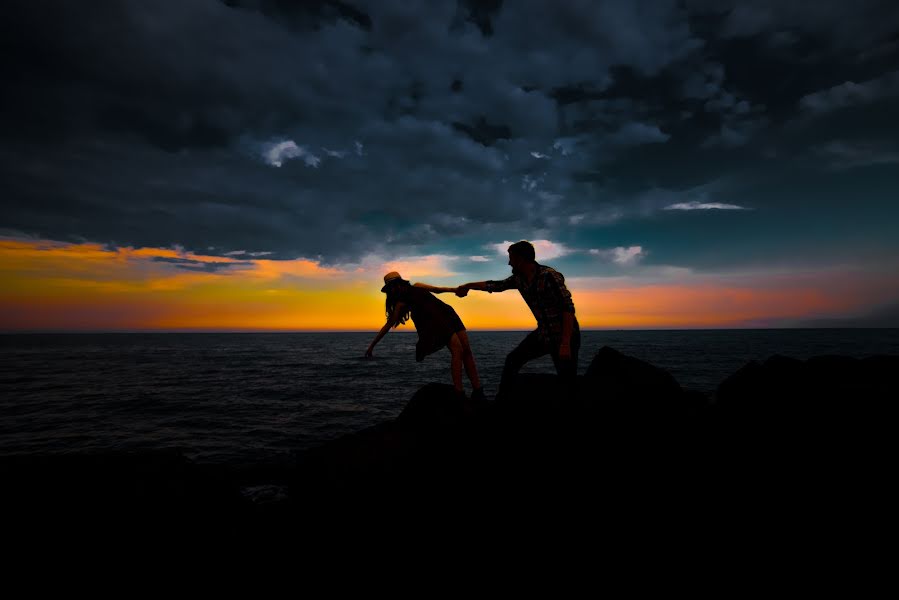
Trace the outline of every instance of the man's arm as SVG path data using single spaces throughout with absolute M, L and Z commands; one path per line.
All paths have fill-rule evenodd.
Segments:
M 562 315 L 562 329 L 560 342 L 559 355 L 560 359 L 567 360 L 571 358 L 571 351 L 570 342 L 573 331 L 575 310 L 572 297 L 564 282 L 564 275 L 555 271 L 551 271 L 549 279 L 551 283 L 550 290 L 552 288 L 557 297 L 556 301 L 559 303 Z
M 464 284 L 458 287 L 456 291 L 456 296 L 463 297 L 467 296 L 469 290 L 486 291 L 486 280 L 481 282 L 473 282 Z
M 500 292 L 518 287 L 515 280 L 514 275 L 500 281 L 491 281 L 473 282 L 464 284 L 457 289 L 456 294 L 461 297 L 466 296 L 469 290 L 473 290 L 484 291 L 490 293 Z

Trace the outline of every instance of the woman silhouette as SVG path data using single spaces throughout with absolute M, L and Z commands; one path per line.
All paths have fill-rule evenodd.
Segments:
M 385 284 L 381 291 L 386 294 L 386 322 L 368 348 L 364 356 L 372 357 L 374 347 L 391 329 L 403 324 L 411 317 L 419 336 L 416 346 L 416 361 L 420 362 L 428 355 L 446 346 L 451 352 L 451 369 L 454 388 L 458 395 L 463 396 L 462 373 L 463 364 L 473 389 L 471 399 L 483 400 L 484 396 L 473 355 L 464 325 L 452 307 L 436 298 L 433 293 L 456 293 L 458 288 L 432 286 L 420 283 L 413 284 L 401 278 L 399 272 L 390 272 L 384 276 Z

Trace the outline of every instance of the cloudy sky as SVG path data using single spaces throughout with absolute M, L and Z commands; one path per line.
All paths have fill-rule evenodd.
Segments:
M 56 2 L 14 1 L 4 4 L 0 152 L 3 209 L 0 218 L 0 329 L 375 329 L 383 318 L 381 276 L 394 267 L 413 280 L 445 285 L 507 276 L 505 248 L 518 239 L 534 240 L 540 261 L 561 270 L 572 290 L 581 324 L 588 327 L 734 327 L 896 321 L 899 290 L 899 14 L 893 0 L 799 2 L 788 0 L 503 1 L 499 0 L 225 0 Z M 531 328 L 533 321 L 520 298 L 509 294 L 448 299 L 472 328 Z

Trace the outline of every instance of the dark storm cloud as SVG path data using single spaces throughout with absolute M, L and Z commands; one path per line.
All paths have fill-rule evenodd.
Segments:
M 791 205 L 790 198 L 750 197 L 748 181 L 776 185 L 786 162 L 806 165 L 805 178 L 820 176 L 806 161 L 828 155 L 819 167 L 829 173 L 838 160 L 885 166 L 892 151 L 877 134 L 876 123 L 897 122 L 892 106 L 899 22 L 884 2 L 822 3 L 813 12 L 794 2 L 731 3 L 690 1 L 442 2 L 370 1 L 198 0 L 184 3 L 94 2 L 88 9 L 69 2 L 11 2 L 3 20 L 5 92 L 0 98 L 4 133 L 0 146 L 0 170 L 5 190 L 0 228 L 48 238 L 143 246 L 178 246 L 206 254 L 271 251 L 271 258 L 311 257 L 329 263 L 354 261 L 368 253 L 415 254 L 455 241 L 476 244 L 462 255 L 479 255 L 477 243 L 531 236 L 601 247 L 585 238 L 607 235 L 611 227 L 633 227 L 632 238 L 611 246 L 682 244 L 659 233 L 658 223 L 671 223 L 670 204 L 753 206 L 721 221 L 722 235 L 750 235 L 738 219 Z M 701 237 L 693 237 L 696 252 L 705 251 Z M 683 219 L 709 211 L 683 211 Z
M 466 21 L 475 24 L 484 36 L 491 36 L 493 33 L 493 20 L 503 4 L 503 0 L 459 0 L 457 8 L 457 12 L 451 28 L 455 30 L 460 28 L 462 21 Z
M 500 125 L 491 125 L 482 116 L 470 125 L 465 123 L 453 122 L 452 124 L 455 129 L 463 132 L 475 141 L 486 146 L 491 146 L 499 140 L 511 138 L 511 131 L 508 126 Z
M 876 143 L 847 143 L 839 141 L 834 141 L 815 149 L 822 157 L 826 159 L 833 168 L 840 169 L 846 169 L 863 166 L 886 164 L 899 164 L 899 144 L 886 142 Z
M 233 269 L 237 269 L 250 267 L 254 263 L 248 262 L 225 262 L 211 261 L 207 262 L 191 259 L 186 259 L 166 257 L 153 257 L 151 262 L 159 262 L 173 264 L 176 268 L 189 271 L 213 273 Z
M 256 11 L 284 23 L 287 27 L 298 30 L 319 30 L 324 24 L 333 24 L 338 20 L 342 19 L 367 31 L 371 30 L 372 24 L 371 17 L 351 4 L 337 0 L 297 0 L 293 1 L 275 0 L 221 0 L 226 6 Z
M 713 14 L 721 18 L 717 23 L 717 35 L 726 38 L 734 38 L 762 36 L 773 46 L 793 45 L 803 35 L 818 36 L 826 40 L 827 46 L 837 51 L 868 48 L 896 34 L 895 3 L 890 0 L 860 0 L 849 2 L 842 0 L 820 0 L 812 4 L 799 0 L 754 0 L 750 2 L 734 0 L 686 0 L 686 5 L 694 14 L 706 16 Z
M 899 69 L 875 79 L 862 82 L 847 81 L 828 89 L 816 92 L 803 96 L 799 102 L 801 108 L 814 113 L 823 113 L 847 107 L 871 104 L 882 99 L 892 97 L 899 97 Z

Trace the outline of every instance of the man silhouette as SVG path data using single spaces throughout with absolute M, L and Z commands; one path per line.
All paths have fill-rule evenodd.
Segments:
M 517 289 L 531 310 L 537 321 L 537 329 L 529 334 L 506 358 L 500 384 L 498 400 L 510 391 L 512 382 L 524 364 L 536 358 L 550 354 L 557 372 L 561 379 L 565 393 L 571 394 L 576 378 L 578 354 L 580 343 L 580 333 L 571 294 L 565 285 L 563 275 L 550 267 L 536 263 L 534 246 L 526 241 L 518 241 L 508 248 L 509 264 L 512 268 L 512 275 L 501 281 L 488 281 L 467 283 L 457 289 L 457 296 L 464 297 L 470 289 L 491 293 Z

